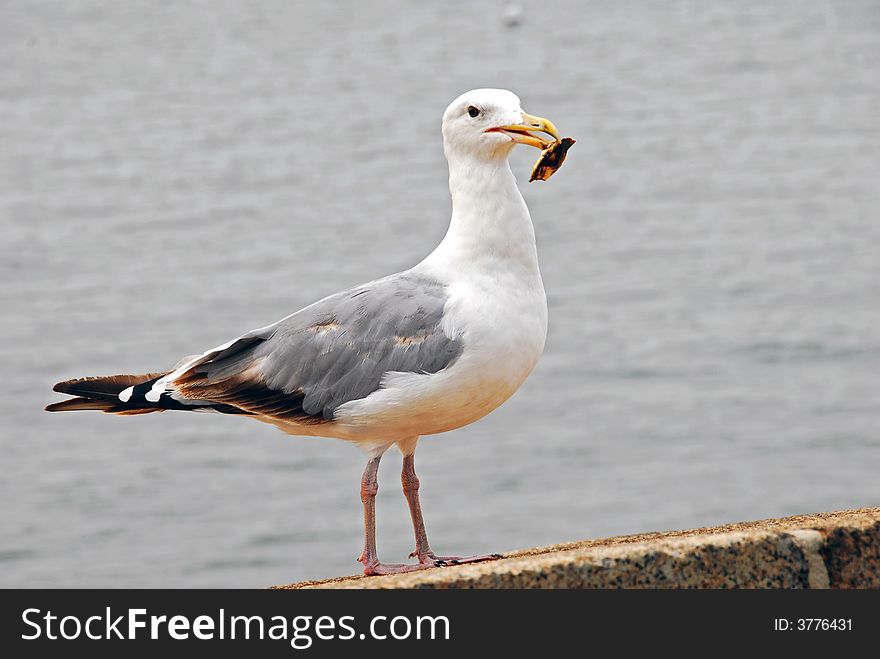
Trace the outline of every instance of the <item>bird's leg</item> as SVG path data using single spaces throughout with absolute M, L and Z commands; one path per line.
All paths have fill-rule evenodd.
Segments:
M 413 571 L 431 567 L 431 564 L 404 565 L 400 564 L 381 564 L 377 558 L 376 540 L 375 509 L 375 500 L 378 489 L 378 470 L 381 455 L 370 458 L 364 471 L 361 483 L 361 497 L 364 509 L 364 521 L 365 539 L 363 552 L 357 560 L 364 565 L 364 574 L 372 575 L 394 574 Z
M 501 558 L 501 554 L 490 554 L 467 557 L 451 556 L 438 556 L 430 549 L 420 505 L 419 494 L 420 482 L 415 472 L 414 465 L 414 454 L 404 455 L 401 476 L 403 491 L 409 507 L 414 529 L 416 548 L 409 556 L 418 558 L 420 567 L 441 566 L 477 562 Z
M 375 526 L 375 498 L 378 491 L 378 469 L 381 455 L 369 460 L 362 476 L 360 492 L 364 510 L 364 534 L 365 538 L 363 552 L 357 560 L 367 566 L 373 563 L 378 563 L 376 547 Z
M 433 553 L 430 548 L 425 527 L 420 505 L 419 493 L 420 482 L 414 470 L 414 454 L 404 456 L 401 476 L 402 488 L 408 504 L 412 520 L 416 544 L 416 548 L 409 557 L 418 557 L 420 562 L 426 562 L 429 555 Z

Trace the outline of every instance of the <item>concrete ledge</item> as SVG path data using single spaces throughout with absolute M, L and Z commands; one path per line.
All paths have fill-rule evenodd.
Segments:
M 408 574 L 377 577 L 356 576 L 294 584 L 278 588 L 739 588 L 880 588 L 880 507 L 733 524 L 718 527 L 591 540 L 509 553 L 501 560 L 470 565 L 436 568 Z

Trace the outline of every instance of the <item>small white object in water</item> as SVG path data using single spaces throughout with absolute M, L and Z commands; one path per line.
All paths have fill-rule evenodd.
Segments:
M 521 23 L 523 12 L 521 6 L 516 3 L 508 3 L 505 7 L 502 13 L 502 20 L 507 27 L 516 27 Z

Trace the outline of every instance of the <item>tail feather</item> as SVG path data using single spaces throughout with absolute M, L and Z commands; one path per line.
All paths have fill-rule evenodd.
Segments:
M 50 412 L 63 411 L 89 410 L 122 415 L 142 414 L 165 411 L 159 407 L 153 408 L 133 408 L 121 403 L 102 399 L 92 399 L 84 397 L 76 397 L 47 405 L 45 409 Z
M 121 415 L 143 414 L 163 411 L 166 407 L 162 405 L 148 405 L 143 398 L 138 402 L 123 402 L 119 397 L 120 392 L 130 387 L 135 387 L 139 390 L 149 390 L 153 383 L 167 373 L 150 373 L 139 375 L 121 375 L 80 378 L 60 382 L 53 386 L 54 391 L 71 395 L 76 397 L 45 406 L 46 411 L 94 410 Z
M 248 414 L 252 413 L 221 401 L 197 400 L 180 399 L 164 394 L 157 400 L 147 400 L 146 396 L 154 383 L 169 372 L 135 375 L 120 375 L 80 378 L 59 382 L 53 387 L 54 391 L 75 397 L 47 405 L 45 409 L 50 412 L 63 411 L 89 410 L 120 415 L 137 415 L 163 411 L 168 409 L 213 411 L 229 414 Z M 123 400 L 119 394 L 130 388 Z
M 129 387 L 154 382 L 168 373 L 153 373 L 138 375 L 120 375 L 79 378 L 60 382 L 54 385 L 53 390 L 57 392 L 78 396 L 101 398 L 116 398 L 120 392 Z

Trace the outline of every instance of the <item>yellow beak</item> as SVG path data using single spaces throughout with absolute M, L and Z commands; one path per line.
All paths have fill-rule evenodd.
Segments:
M 492 128 L 486 132 L 501 132 L 511 137 L 515 142 L 528 145 L 543 150 L 549 147 L 552 142 L 531 133 L 534 132 L 542 132 L 551 135 L 555 140 L 559 140 L 559 134 L 553 123 L 547 119 L 523 113 L 523 123 Z

